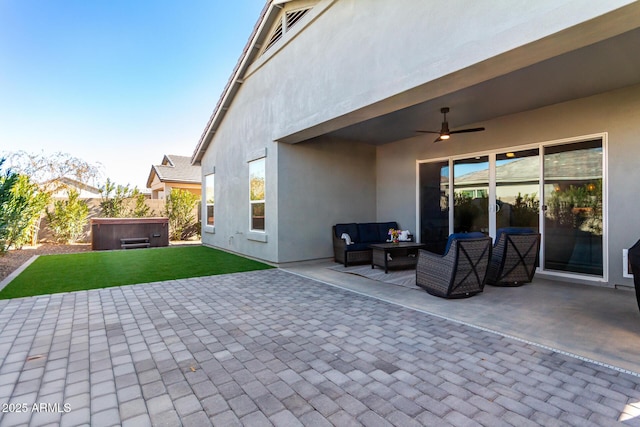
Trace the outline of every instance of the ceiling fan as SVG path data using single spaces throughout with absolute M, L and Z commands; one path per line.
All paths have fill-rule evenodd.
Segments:
M 425 133 L 432 133 L 439 134 L 439 137 L 433 142 L 437 142 L 449 139 L 452 134 L 464 133 L 484 131 L 485 129 L 484 127 L 464 129 L 450 131 L 449 128 L 446 116 L 449 111 L 450 111 L 448 107 L 444 107 L 440 110 L 444 117 L 440 131 L 433 131 L 419 130 L 416 132 Z

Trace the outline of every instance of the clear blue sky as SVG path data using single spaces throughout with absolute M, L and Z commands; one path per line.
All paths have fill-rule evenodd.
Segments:
M 151 165 L 160 163 L 164 154 L 191 155 L 263 8 L 264 0 L 0 0 L 0 154 L 20 150 L 37 153 L 65 152 L 92 163 L 101 162 L 104 166 L 104 178 L 109 177 L 117 183 L 145 188 Z

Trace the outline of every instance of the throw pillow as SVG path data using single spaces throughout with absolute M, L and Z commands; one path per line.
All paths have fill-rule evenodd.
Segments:
M 346 245 L 351 245 L 353 243 L 351 239 L 349 234 L 345 233 L 342 233 L 341 238 L 341 239 L 345 240 Z

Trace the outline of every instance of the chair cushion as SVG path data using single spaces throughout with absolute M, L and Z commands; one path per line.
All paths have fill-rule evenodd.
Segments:
M 526 234 L 535 233 L 533 232 L 535 231 L 530 228 L 524 227 L 504 227 L 506 228 L 501 228 L 497 230 L 496 234 L 495 243 L 497 243 L 503 233 L 510 234 Z
M 378 230 L 378 242 L 385 242 L 388 240 L 389 236 L 389 229 L 393 228 L 396 229 L 398 228 L 397 222 L 393 221 L 395 222 L 385 222 L 379 223 L 377 224 Z
M 353 242 L 359 242 L 358 228 L 356 223 L 346 223 L 342 224 L 336 224 L 335 229 L 336 237 L 340 238 L 344 232 L 345 233 L 348 234 Z
M 446 255 L 448 252 L 451 246 L 454 239 L 456 239 L 460 240 L 465 239 L 480 238 L 485 237 L 485 234 L 481 232 L 469 232 L 467 233 L 454 233 L 449 236 L 446 247 L 445 248 L 444 254 Z
M 357 224 L 359 239 L 357 242 L 368 243 L 380 243 L 379 237 L 378 228 L 378 223 L 360 223 Z

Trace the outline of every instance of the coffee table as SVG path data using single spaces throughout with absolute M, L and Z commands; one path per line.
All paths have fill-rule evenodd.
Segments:
M 425 247 L 424 244 L 412 242 L 400 242 L 396 243 L 388 243 L 374 244 L 370 245 L 372 252 L 372 270 L 376 266 L 384 268 L 386 274 L 390 268 L 415 268 L 418 257 L 418 250 Z

